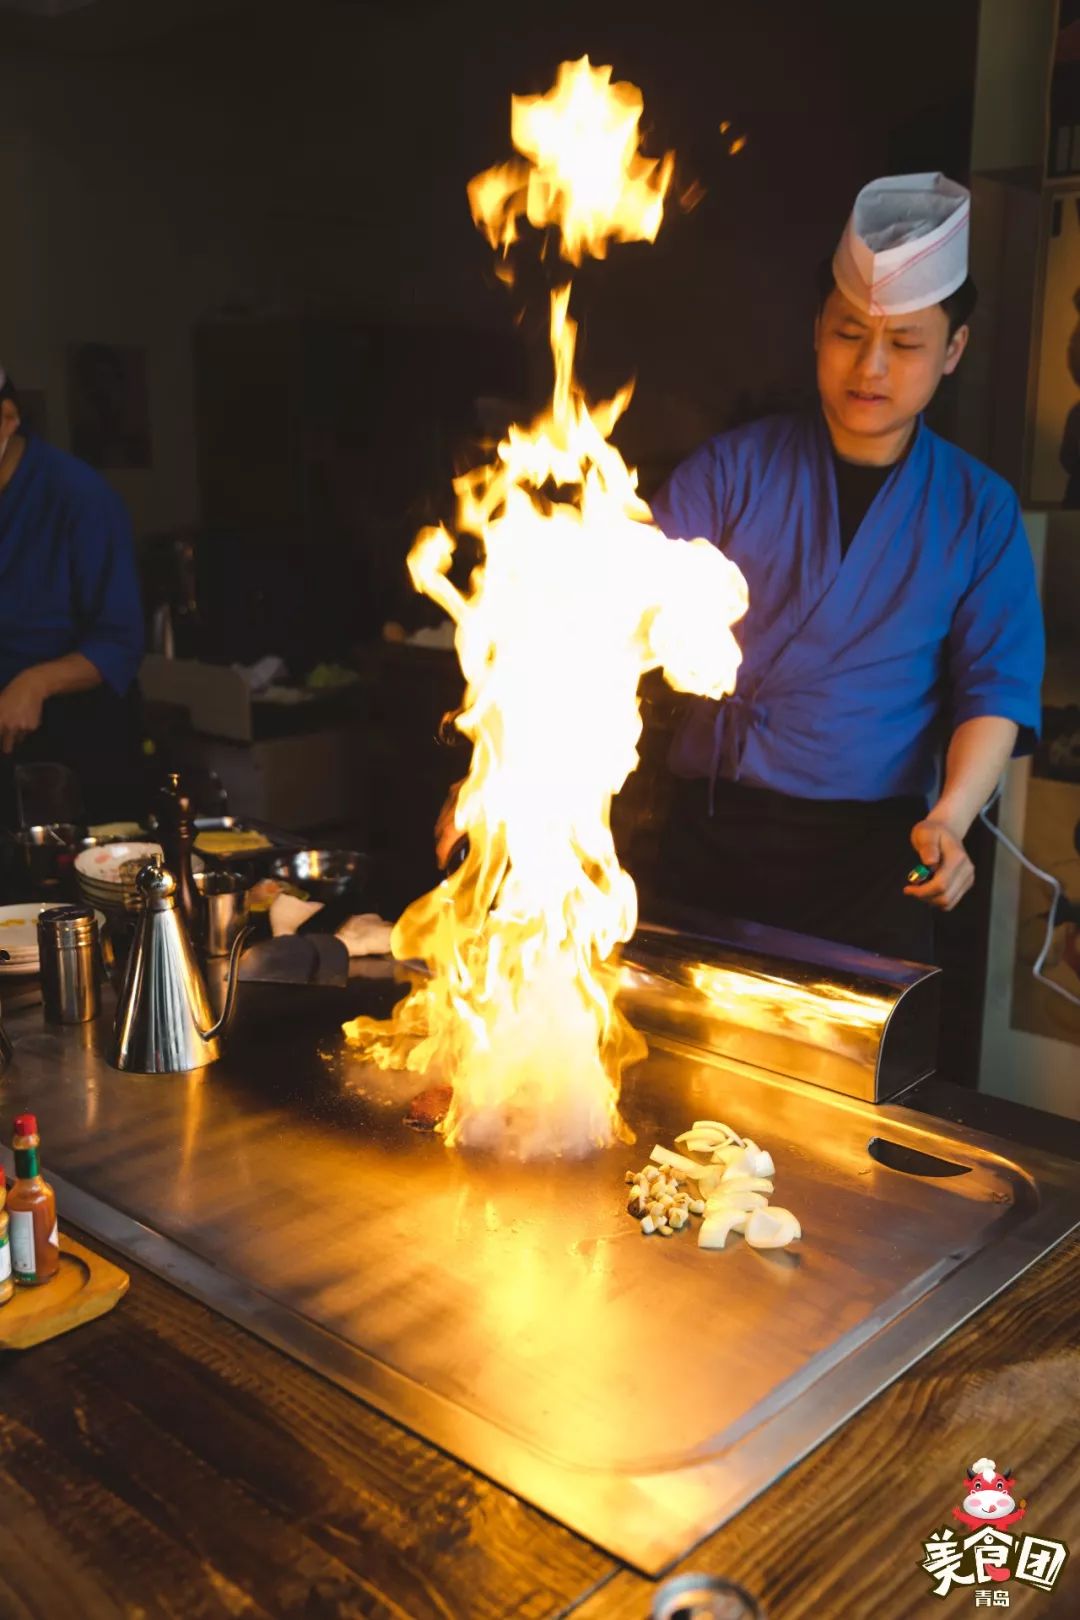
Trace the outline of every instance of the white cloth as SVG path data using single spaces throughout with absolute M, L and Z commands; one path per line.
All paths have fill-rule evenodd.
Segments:
M 237 664 L 232 665 L 233 670 L 238 673 L 253 694 L 262 693 L 288 671 L 283 659 L 276 655 L 268 655 L 248 666 Z
M 269 918 L 273 937 L 294 934 L 304 922 L 322 908 L 322 903 L 303 900 L 288 894 L 280 894 L 273 899 L 269 911 Z
M 871 182 L 860 191 L 833 260 L 833 272 L 840 291 L 859 308 L 876 316 L 897 316 L 937 304 L 962 285 L 967 276 L 970 223 L 970 192 L 940 173 L 889 176 Z
M 390 953 L 392 925 L 377 914 L 361 914 L 351 918 L 337 930 L 337 937 L 345 943 L 352 958 Z

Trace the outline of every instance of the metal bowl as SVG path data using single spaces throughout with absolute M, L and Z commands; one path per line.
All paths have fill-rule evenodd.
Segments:
M 365 885 L 369 866 L 369 856 L 355 851 L 308 849 L 280 855 L 271 863 L 270 872 L 273 877 L 302 889 L 313 899 L 326 900 L 351 892 L 356 893 Z

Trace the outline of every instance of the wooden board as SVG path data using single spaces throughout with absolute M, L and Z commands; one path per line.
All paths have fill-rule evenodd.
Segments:
M 49 1283 L 33 1287 L 17 1287 L 12 1299 L 0 1307 L 0 1350 L 19 1350 L 26 1349 L 62 1334 L 111 1310 L 127 1291 L 129 1284 L 127 1273 L 66 1235 L 60 1235 L 60 1270 Z

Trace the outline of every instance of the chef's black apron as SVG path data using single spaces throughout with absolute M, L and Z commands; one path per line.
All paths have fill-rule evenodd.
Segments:
M 13 766 L 17 764 L 59 763 L 73 770 L 80 780 L 84 824 L 141 819 L 146 799 L 142 745 L 142 705 L 137 685 L 122 697 L 103 685 L 88 691 L 57 696 L 46 701 L 39 729 L 19 744 L 12 755 L 0 755 L 0 825 L 14 827 L 17 821 Z
M 917 860 L 910 842 L 911 827 L 927 813 L 924 799 L 913 797 L 867 802 L 800 799 L 761 788 L 719 780 L 715 783 L 713 814 L 709 814 L 709 789 L 706 781 L 683 781 L 677 785 L 650 899 L 703 917 L 742 918 L 917 962 L 933 961 L 933 916 L 929 906 L 902 894 L 907 873 Z

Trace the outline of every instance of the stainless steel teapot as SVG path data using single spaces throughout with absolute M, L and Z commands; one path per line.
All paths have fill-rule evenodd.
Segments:
M 215 1021 L 206 983 L 177 901 L 177 884 L 174 875 L 156 862 L 142 868 L 135 882 L 143 904 L 127 964 L 114 1025 L 110 1060 L 116 1069 L 143 1074 L 192 1072 L 216 1061 L 221 1053 L 221 1040 L 230 1024 L 235 1007 L 240 957 L 248 931 L 238 933 L 229 958 L 227 985 L 222 1013 Z

